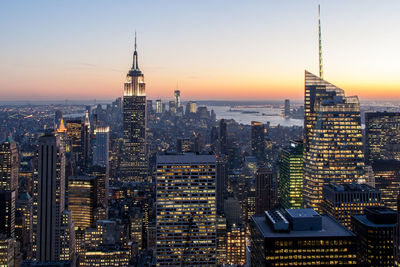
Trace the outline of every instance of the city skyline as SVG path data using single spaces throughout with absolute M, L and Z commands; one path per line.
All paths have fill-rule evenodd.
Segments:
M 400 84 L 400 80 L 395 70 L 400 67 L 399 62 L 392 59 L 400 55 L 396 47 L 396 36 L 392 34 L 400 23 L 395 11 L 400 3 L 390 0 L 384 5 L 369 1 L 347 3 L 343 1 L 333 3 L 312 1 L 299 4 L 293 0 L 277 4 L 270 1 L 245 6 L 236 1 L 212 3 L 187 3 L 176 1 L 156 5 L 136 2 L 129 5 L 120 1 L 116 3 L 96 2 L 95 8 L 89 3 L 56 3 L 46 2 L 41 6 L 27 1 L 23 7 L 8 3 L 1 3 L 0 30 L 5 39 L 0 46 L 0 55 L 5 63 L 0 65 L 0 99 L 12 101 L 24 97 L 28 100 L 85 99 L 110 99 L 123 95 L 123 88 L 120 83 L 130 62 L 129 57 L 133 51 L 133 38 L 135 27 L 138 32 L 138 47 L 143 58 L 141 68 L 145 72 L 149 99 L 171 98 L 174 90 L 182 90 L 182 101 L 217 99 L 224 100 L 301 99 L 304 85 L 303 74 L 304 69 L 316 73 L 318 69 L 318 4 L 321 4 L 322 47 L 324 66 L 324 78 L 333 81 L 351 95 L 358 95 L 361 100 L 395 98 L 400 96 L 396 90 Z M 12 31 L 5 25 L 12 25 Z M 209 23 L 202 23 L 205 18 Z

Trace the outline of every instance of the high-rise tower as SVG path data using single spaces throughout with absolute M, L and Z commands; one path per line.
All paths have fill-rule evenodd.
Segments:
M 364 174 L 364 160 L 361 125 L 360 106 L 357 96 L 346 97 L 343 90 L 322 79 L 322 55 L 320 13 L 320 6 L 318 10 L 319 30 L 319 77 L 307 71 L 305 72 L 304 129 L 304 165 L 303 200 L 306 207 L 310 207 L 319 211 L 322 198 L 322 189 L 323 185 L 331 183 L 348 183 L 357 182 Z
M 364 168 L 364 161 L 362 137 L 360 109 L 358 98 L 356 96 L 346 97 L 343 90 L 306 71 L 305 76 L 305 105 L 304 132 L 304 185 L 303 192 L 304 202 L 306 206 L 319 210 L 319 205 L 322 200 L 322 188 L 324 184 L 333 183 L 348 183 L 357 182 L 359 178 L 363 178 Z
M 123 151 L 120 166 L 120 177 L 121 181 L 130 181 L 143 182 L 147 180 L 147 170 L 146 135 L 146 99 L 144 77 L 138 66 L 138 57 L 136 47 L 136 33 L 135 36 L 135 49 L 133 55 L 133 64 L 127 75 L 124 87 L 123 106 L 123 141 Z

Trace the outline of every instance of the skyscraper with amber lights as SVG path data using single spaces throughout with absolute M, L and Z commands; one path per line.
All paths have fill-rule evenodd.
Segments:
M 120 177 L 121 181 L 131 181 L 142 182 L 147 181 L 147 175 L 148 163 L 146 149 L 146 98 L 144 76 L 140 70 L 138 64 L 138 57 L 136 47 L 136 36 L 135 39 L 135 50 L 133 56 L 133 64 L 127 75 L 124 88 L 123 105 L 123 141 L 122 156 L 120 166 Z
M 306 71 L 305 74 L 305 99 L 304 106 L 305 110 L 304 125 L 304 186 L 303 190 L 304 204 L 309 207 L 320 210 L 320 204 L 322 200 L 322 188 L 324 184 L 333 183 L 352 183 L 363 177 L 364 171 L 364 161 L 362 137 L 360 110 L 359 102 L 357 96 L 346 97 L 343 90 Z

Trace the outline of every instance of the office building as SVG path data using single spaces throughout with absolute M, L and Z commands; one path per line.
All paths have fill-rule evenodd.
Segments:
M 163 113 L 163 110 L 162 103 L 161 99 L 157 99 L 156 102 L 156 113 L 159 114 Z
M 399 267 L 400 265 L 400 194 L 397 199 L 397 223 L 394 229 L 394 237 L 393 241 L 394 249 L 394 266 Z
M 291 114 L 290 104 L 290 100 L 289 99 L 285 99 L 284 106 L 284 117 L 286 118 L 290 118 Z
M 292 209 L 301 208 L 303 205 L 303 141 L 291 141 L 289 147 L 282 149 L 279 159 L 279 187 L 280 199 L 279 203 L 283 208 Z
M 354 215 L 352 218 L 352 229 L 357 238 L 357 258 L 360 266 L 368 266 L 372 267 L 376 266 L 394 266 L 394 260 L 393 231 L 397 221 L 397 216 L 396 212 L 390 209 L 380 207 L 382 208 L 366 208 L 363 215 Z
M 400 165 L 398 161 L 392 160 L 384 160 L 382 161 L 373 161 L 372 165 L 375 181 L 375 188 L 379 190 L 381 193 L 382 200 L 385 206 L 394 210 L 397 210 L 397 198 L 399 194 L 400 182 Z
M 381 195 L 379 191 L 365 184 L 354 184 L 329 184 L 323 186 L 323 200 L 321 204 L 321 212 L 329 215 L 336 219 L 340 223 L 351 230 L 351 215 L 360 215 L 364 214 L 364 208 L 383 206 Z
M 227 128 L 227 124 L 225 119 L 221 119 L 219 123 L 219 134 L 220 148 L 221 154 L 227 155 L 228 145 L 228 137 Z
M 157 266 L 216 266 L 216 155 L 187 153 L 185 154 L 166 154 L 157 156 L 156 191 L 156 262 Z
M 80 163 L 83 161 L 84 145 L 84 126 L 81 119 L 70 119 L 66 120 L 65 124 L 67 136 L 68 139 L 74 156 L 74 160 L 78 163 Z
M 37 179 L 34 183 L 34 224 L 34 249 L 36 252 L 36 260 L 41 261 L 59 261 L 61 256 L 65 258 L 62 254 L 64 242 L 64 231 L 62 228 L 65 222 L 63 215 L 65 204 L 65 156 L 63 147 L 61 145 L 60 138 L 52 133 L 47 133 L 39 139 L 38 151 Z
M 305 74 L 305 100 L 304 104 L 305 108 L 304 127 L 304 179 L 303 190 L 304 204 L 309 207 L 319 210 L 322 199 L 322 188 L 324 184 L 333 183 L 349 183 L 356 182 L 364 176 L 364 162 L 360 110 L 359 100 L 356 96 L 350 97 L 346 97 L 343 90 L 306 71 Z
M 341 225 L 332 218 L 328 216 L 319 214 L 312 209 L 287 209 L 283 211 L 272 210 L 267 211 L 262 215 L 253 216 L 250 228 L 251 234 L 251 262 L 252 266 L 351 266 L 357 264 L 356 253 L 356 240 L 354 234 Z
M 190 138 L 177 138 L 177 152 L 181 153 L 184 152 L 189 152 L 194 151 L 194 143 L 192 139 Z
M 227 174 L 225 158 L 221 155 L 217 155 L 216 163 L 217 179 L 217 189 L 216 193 L 217 201 L 217 213 L 219 214 L 223 214 L 224 212 L 224 199 L 226 194 L 227 180 Z
M 269 169 L 262 168 L 257 171 L 256 176 L 256 185 L 255 189 L 256 189 L 255 203 L 256 207 L 255 208 L 256 215 L 263 214 L 265 210 L 270 210 L 274 208 L 276 204 L 276 185 L 275 176 L 273 172 Z
M 400 113 L 396 112 L 365 112 L 365 131 L 366 145 L 365 143 L 366 151 L 366 159 L 370 162 L 378 160 L 400 160 Z
M 102 247 L 97 250 L 92 250 L 84 252 L 83 258 L 80 266 L 85 267 L 90 267 L 95 266 L 99 267 L 114 266 L 128 266 L 131 255 L 130 250 L 118 247 Z
M 181 103 L 180 90 L 175 90 L 174 93 L 174 98 L 175 106 L 177 109 L 181 107 Z
M 15 227 L 16 197 L 16 192 L 14 189 L 13 191 L 7 190 L 0 190 L 0 234 L 1 234 L 7 237 L 15 237 Z
M 7 137 L 0 145 L 0 190 L 8 190 L 13 191 L 18 189 L 18 177 L 19 159 L 17 146 L 15 141 L 13 141 L 11 137 Z
M 265 132 L 264 125 L 261 123 L 256 121 L 252 121 L 251 124 L 251 143 L 252 155 L 256 157 L 259 162 L 259 163 L 263 164 L 265 161 Z
M 16 243 L 15 239 L 11 237 L 7 237 L 1 234 L 0 235 L 0 266 L 9 267 L 14 267 L 16 263 L 16 258 L 17 254 L 16 247 Z
M 68 207 L 72 214 L 72 221 L 74 222 L 76 230 L 79 228 L 83 229 L 91 226 L 94 222 L 94 211 L 96 207 L 96 192 L 95 185 L 96 179 L 95 177 L 79 176 L 73 176 L 68 178 Z
M 195 101 L 189 101 L 188 103 L 187 101 L 185 113 L 187 115 L 191 114 L 195 114 L 197 110 L 197 105 Z
M 243 266 L 246 262 L 246 254 L 245 250 L 246 246 L 246 227 L 242 224 L 236 225 L 238 224 L 230 224 L 227 228 L 226 256 L 227 258 L 225 264 L 233 266 Z
M 108 167 L 109 157 L 109 130 L 110 132 L 109 126 L 101 127 L 102 126 L 97 126 L 94 131 L 95 139 L 95 144 L 93 154 L 93 165 L 96 165 L 109 168 Z
M 136 36 L 135 39 L 135 48 L 133 56 L 133 64 L 127 75 L 124 87 L 123 106 L 123 141 L 122 156 L 120 164 L 120 177 L 122 181 L 128 181 L 143 182 L 147 181 L 148 175 L 148 163 L 146 147 L 146 125 L 147 121 L 146 110 L 146 97 L 144 77 L 138 66 L 138 57 L 136 47 Z

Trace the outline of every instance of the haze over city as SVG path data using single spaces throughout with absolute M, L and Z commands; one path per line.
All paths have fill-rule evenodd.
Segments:
M 399 84 L 400 53 L 398 46 L 400 37 L 396 33 L 400 24 L 398 13 L 400 2 L 354 1 L 288 1 L 199 1 L 50 1 L 22 1 L 18 3 L 6 1 L 0 2 L 0 59 L 0 97 L 1 101 L 26 100 L 99 99 L 113 99 L 123 94 L 123 81 L 131 62 L 134 34 L 137 30 L 140 55 L 140 68 L 144 71 L 146 80 L 146 93 L 149 98 L 169 98 L 173 89 L 181 89 L 183 99 L 262 100 L 290 98 L 294 100 L 304 98 L 304 70 L 318 73 L 318 48 L 317 5 L 321 4 L 323 58 L 325 79 L 346 90 L 347 95 L 358 95 L 361 100 L 376 99 L 391 99 L 400 97 Z

